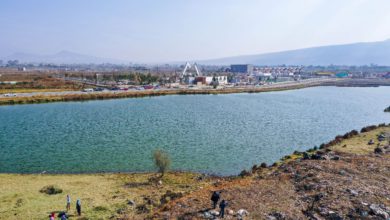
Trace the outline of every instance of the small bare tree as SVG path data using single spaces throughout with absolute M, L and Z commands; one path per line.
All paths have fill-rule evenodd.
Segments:
M 171 160 L 168 154 L 165 152 L 159 149 L 157 149 L 153 151 L 153 157 L 155 165 L 157 168 L 159 173 L 161 173 L 161 178 L 162 178 L 169 168 L 170 164 L 171 164 Z

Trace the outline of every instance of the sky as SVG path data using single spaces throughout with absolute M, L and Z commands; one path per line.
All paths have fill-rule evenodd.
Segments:
M 382 41 L 390 38 L 390 0 L 224 0 L 82 0 L 1 0 L 0 5 L 0 58 L 18 52 L 40 54 L 52 54 L 65 50 L 99 57 L 119 59 L 131 62 L 165 62 L 215 58 L 280 51 L 317 46 L 361 42 Z

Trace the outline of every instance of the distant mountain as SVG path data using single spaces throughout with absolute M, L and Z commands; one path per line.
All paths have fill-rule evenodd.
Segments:
M 15 53 L 7 57 L 3 58 L 3 60 L 18 60 L 23 63 L 42 63 L 65 64 L 92 64 L 90 63 L 96 64 L 107 63 L 118 64 L 122 64 L 129 63 L 126 61 L 107 58 L 96 57 L 72 52 L 68 51 L 61 51 L 57 53 L 50 55 L 40 55 L 24 53 Z
M 278 65 L 282 64 L 291 65 L 328 65 L 332 64 L 337 65 L 365 65 L 367 64 L 390 65 L 390 39 L 388 40 L 379 42 L 359 43 L 339 45 L 325 46 L 293 50 L 278 52 L 253 55 L 238 56 L 216 59 L 197 61 L 199 64 L 214 65 L 247 64 L 262 65 Z

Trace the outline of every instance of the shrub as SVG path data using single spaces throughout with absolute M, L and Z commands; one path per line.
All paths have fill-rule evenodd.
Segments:
M 378 154 L 382 154 L 383 152 L 382 148 L 378 147 L 377 146 L 374 150 L 374 153 Z
M 45 193 L 49 195 L 51 195 L 58 194 L 63 192 L 63 190 L 58 187 L 57 187 L 53 185 L 49 185 L 44 187 L 40 190 L 41 193 Z
M 252 173 L 255 173 L 258 168 L 257 165 L 253 165 L 252 168 Z
M 95 211 L 108 211 L 108 208 L 103 206 L 97 206 L 92 209 Z
M 377 126 L 375 125 L 371 125 L 373 126 L 368 126 L 361 129 L 361 133 L 368 132 L 377 128 Z
M 168 170 L 171 163 L 171 162 L 170 158 L 168 154 L 159 149 L 156 149 L 153 153 L 153 157 L 155 165 L 158 169 L 158 173 L 159 171 L 161 173 L 161 177 L 163 177 L 167 170 Z
M 308 153 L 306 152 L 304 152 L 303 155 L 303 159 L 305 160 L 310 159 L 310 157 Z
M 246 170 L 245 170 L 241 171 L 242 172 L 238 175 L 241 177 L 244 177 L 249 176 L 252 174 Z
M 260 167 L 263 168 L 267 168 L 267 164 L 263 162 L 264 163 L 261 163 Z

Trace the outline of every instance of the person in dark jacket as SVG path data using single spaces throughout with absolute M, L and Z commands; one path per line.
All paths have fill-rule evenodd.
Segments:
M 225 209 L 228 204 L 225 200 L 222 200 L 219 206 L 220 208 L 220 217 L 223 218 L 224 218 L 224 213 Z
M 81 215 L 81 203 L 79 198 L 76 202 L 76 209 L 79 216 Z
M 220 193 L 215 191 L 212 193 L 211 200 L 213 204 L 213 209 L 215 209 L 218 202 L 220 198 Z

